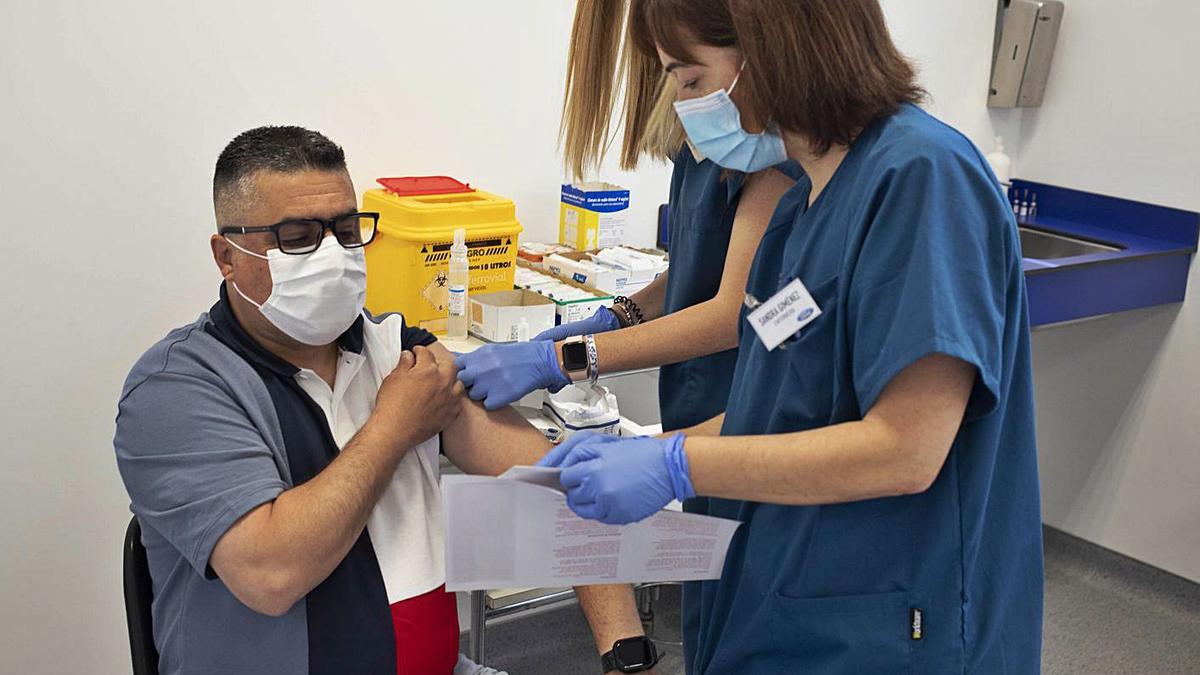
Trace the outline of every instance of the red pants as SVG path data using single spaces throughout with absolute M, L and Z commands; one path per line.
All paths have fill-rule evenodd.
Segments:
M 444 585 L 427 593 L 404 600 L 391 605 L 396 647 L 397 675 L 452 675 L 456 664 L 459 651 L 459 627 L 455 594 L 445 592 Z

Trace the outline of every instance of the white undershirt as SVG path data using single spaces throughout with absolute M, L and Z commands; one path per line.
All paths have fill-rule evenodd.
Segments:
M 440 450 L 439 439 L 435 436 L 405 454 L 398 466 L 392 480 L 368 518 L 367 528 L 384 580 L 389 604 L 428 592 L 444 583 L 443 539 L 438 464 Z M 381 382 L 395 366 L 401 353 L 401 317 L 389 314 L 379 325 L 370 320 L 364 321 L 364 346 L 362 355 L 340 349 L 333 389 L 313 371 L 303 368 L 295 377 L 299 385 L 323 411 L 340 451 L 370 418 Z

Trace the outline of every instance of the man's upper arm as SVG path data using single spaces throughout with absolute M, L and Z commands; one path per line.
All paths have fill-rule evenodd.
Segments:
M 551 444 L 542 433 L 530 424 L 513 408 L 505 407 L 495 411 L 487 411 L 480 402 L 471 401 L 465 394 L 461 398 L 462 411 L 454 423 L 442 433 L 442 448 L 445 455 L 458 467 L 466 473 L 488 475 L 498 475 L 514 465 L 533 464 L 550 450 Z M 441 344 L 434 343 L 429 347 L 437 360 L 453 359 L 453 354 Z
M 125 395 L 119 405 L 114 445 L 120 472 L 131 499 L 132 509 L 144 526 L 156 530 L 187 559 L 198 573 L 207 574 L 210 555 L 217 542 L 233 523 L 256 507 L 275 498 L 286 489 L 269 447 L 243 410 L 223 388 L 198 376 L 162 371 L 152 375 Z
M 552 448 L 550 441 L 510 406 L 494 411 L 487 411 L 480 402 L 472 401 L 464 395 L 463 400 L 464 409 L 455 422 L 443 432 L 443 445 L 446 456 L 466 474 L 497 475 L 516 465 L 532 465 Z

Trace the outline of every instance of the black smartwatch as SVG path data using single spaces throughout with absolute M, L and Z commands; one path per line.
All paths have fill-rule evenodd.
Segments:
M 654 667 L 660 659 L 654 642 L 646 636 L 638 636 L 615 641 L 612 650 L 601 656 L 601 661 L 603 672 L 616 671 L 622 673 L 637 673 L 647 671 Z

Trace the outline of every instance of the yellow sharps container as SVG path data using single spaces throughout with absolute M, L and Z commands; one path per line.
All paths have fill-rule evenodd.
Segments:
M 469 295 L 512 289 L 519 235 L 522 229 L 515 216 L 515 206 L 512 200 L 478 190 L 445 176 L 378 179 L 383 188 L 365 191 L 362 209 L 381 213 L 376 239 L 365 250 L 368 271 L 366 307 L 373 314 L 400 312 L 408 325 L 421 327 L 436 333 L 445 333 L 448 297 L 447 280 L 451 245 L 455 228 L 465 228 L 470 272 Z

